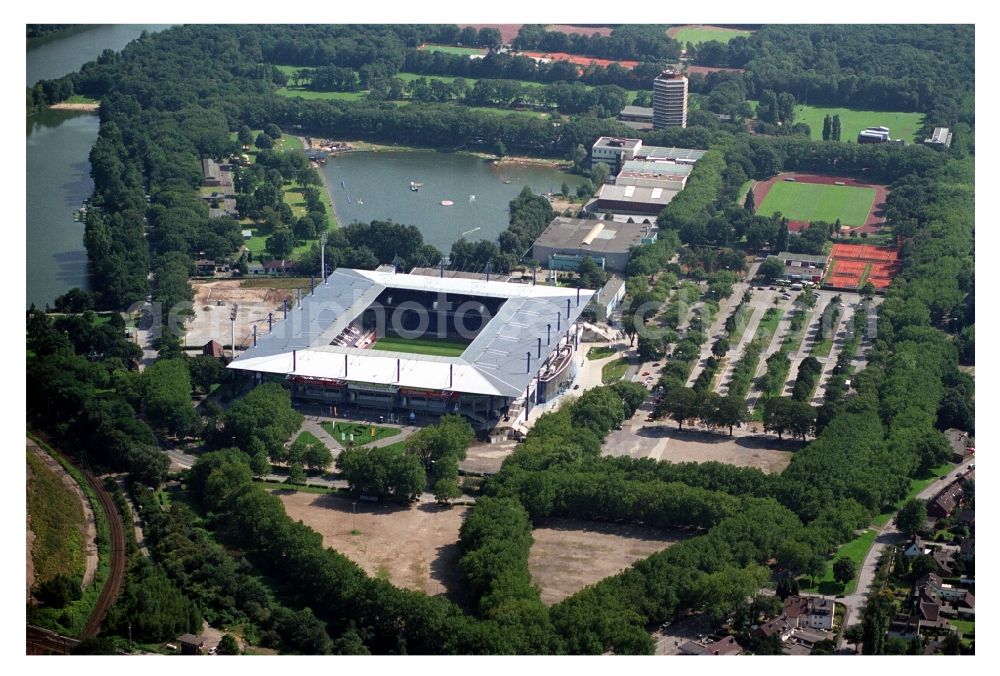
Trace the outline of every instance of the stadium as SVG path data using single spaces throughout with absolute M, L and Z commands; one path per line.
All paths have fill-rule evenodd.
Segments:
M 548 401 L 573 383 L 579 338 L 577 320 L 595 291 L 507 282 L 494 279 L 403 274 L 383 269 L 371 271 L 340 268 L 319 283 L 284 320 L 275 324 L 270 332 L 254 338 L 254 344 L 230 363 L 228 368 L 253 374 L 256 381 L 279 378 L 290 382 L 293 400 L 328 405 L 334 415 L 350 411 L 410 416 L 461 413 L 480 429 L 492 428 L 502 417 L 528 412 L 533 404 Z

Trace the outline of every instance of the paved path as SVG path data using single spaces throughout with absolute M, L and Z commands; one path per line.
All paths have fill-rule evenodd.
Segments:
M 757 378 L 763 375 L 767 370 L 766 360 L 773 354 L 779 351 L 783 342 L 785 334 L 790 330 L 791 308 L 786 307 L 786 303 L 782 303 L 777 306 L 783 313 L 768 345 L 760 356 L 751 384 L 747 399 L 747 409 L 752 412 L 762 395 L 762 393 L 757 385 Z
M 758 326 L 768 307 L 766 303 L 756 303 L 752 299 L 750 305 L 753 313 L 737 345 L 731 345 L 730 350 L 725 354 L 726 366 L 720 378 L 717 390 L 720 395 L 727 395 L 729 387 L 729 381 L 736 363 L 755 334 Z
M 734 307 L 738 305 L 745 291 L 748 287 L 747 283 L 740 282 L 734 285 L 732 294 L 727 298 L 720 301 L 718 314 L 708 331 L 709 339 L 701 347 L 699 357 L 686 384 L 687 387 L 691 387 L 705 367 L 707 360 L 711 355 L 711 348 L 713 344 L 724 332 L 725 321 Z
M 823 368 L 812 402 L 813 406 L 821 406 L 824 402 L 825 389 L 837 361 L 837 357 L 842 349 L 853 317 L 855 305 L 854 303 L 849 304 L 845 303 L 841 310 L 841 315 L 835 331 L 832 349 L 828 357 L 817 357 Z
M 816 325 L 818 317 L 820 317 L 825 303 L 819 298 L 806 320 L 806 329 L 799 346 L 789 354 L 791 363 L 787 380 L 781 396 L 790 397 L 794 390 L 794 385 L 798 376 L 798 371 L 802 361 L 809 355 L 809 351 L 815 343 L 818 329 Z

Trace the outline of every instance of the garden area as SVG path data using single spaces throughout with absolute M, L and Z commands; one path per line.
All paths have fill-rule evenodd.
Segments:
M 327 421 L 320 423 L 321 427 L 339 442 L 349 443 L 353 439 L 354 444 L 363 445 L 381 439 L 397 436 L 401 433 L 401 429 L 394 427 L 386 427 L 365 423 L 358 423 L 343 421 Z

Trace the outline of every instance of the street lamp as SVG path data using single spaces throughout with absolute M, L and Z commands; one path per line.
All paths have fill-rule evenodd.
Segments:
M 355 533 L 357 532 L 356 523 L 356 507 L 357 501 L 352 502 L 352 532 Z

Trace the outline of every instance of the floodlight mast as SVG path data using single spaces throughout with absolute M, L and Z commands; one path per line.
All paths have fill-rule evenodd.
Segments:
M 321 275 L 324 284 L 326 284 L 325 259 L 325 248 L 327 241 L 328 235 L 327 231 L 324 231 L 321 236 Z
M 234 304 L 232 309 L 230 318 L 231 320 L 231 360 L 235 360 L 235 351 L 236 347 L 235 340 L 235 322 L 237 317 L 238 309 L 238 304 Z

